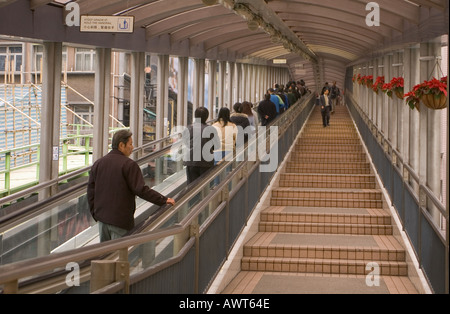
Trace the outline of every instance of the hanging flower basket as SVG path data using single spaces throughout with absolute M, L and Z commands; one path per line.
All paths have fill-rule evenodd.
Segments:
M 397 98 L 402 99 L 404 98 L 404 95 L 403 88 L 397 88 L 396 90 L 395 88 L 395 93 L 397 97 Z
M 391 81 L 390 83 L 394 92 L 399 99 L 403 99 L 404 93 L 404 81 L 403 77 L 394 77 Z
M 357 82 L 360 86 L 362 83 L 363 77 L 359 74 L 358 73 L 356 80 L 357 78 Z
M 403 96 L 404 88 L 404 79 L 401 77 L 394 77 L 390 82 L 383 85 L 382 87 L 382 91 L 386 93 L 391 98 L 394 92 L 399 99 L 403 99 L 404 95 Z
M 364 79 L 364 84 L 367 86 L 365 87 L 372 88 L 373 86 L 373 77 L 374 76 L 371 75 L 363 77 Z
M 385 83 L 384 85 L 383 83 L 382 90 L 388 97 L 392 97 L 392 88 L 390 83 Z
M 447 77 L 444 77 L 439 80 L 435 78 L 429 81 L 425 81 L 422 83 L 415 86 L 412 91 L 405 95 L 407 104 L 409 105 L 411 109 L 417 108 L 420 112 L 419 108 L 420 100 L 427 107 L 431 109 L 436 110 L 443 109 L 447 107 Z
M 425 105 L 427 107 L 431 109 L 437 110 L 446 108 L 447 95 L 443 95 L 439 96 L 434 94 L 423 94 L 420 99 Z
M 382 88 L 384 84 L 384 76 L 378 76 L 376 80 L 372 87 L 372 89 L 377 95 L 379 91 L 381 88 L 382 90 Z

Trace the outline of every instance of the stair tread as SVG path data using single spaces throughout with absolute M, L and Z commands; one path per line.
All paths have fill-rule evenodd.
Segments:
M 380 264 L 398 264 L 407 266 L 407 261 L 395 261 L 387 260 L 389 261 L 379 260 L 375 261 L 371 259 L 360 259 L 362 260 L 354 259 L 346 259 L 324 258 L 319 258 L 297 257 L 260 257 L 244 256 L 242 260 L 244 261 L 259 260 L 264 260 L 283 261 L 287 260 L 290 262 L 300 261 L 311 262 L 315 262 L 319 261 L 339 264 L 340 263 L 355 263 L 367 265 L 365 264 L 372 262 L 376 262 Z
M 262 213 L 268 212 L 270 213 L 274 212 L 289 213 L 296 213 L 319 214 L 348 214 L 365 215 L 363 214 L 372 215 L 381 214 L 390 216 L 390 214 L 383 209 L 354 208 L 342 207 L 314 207 L 284 206 L 268 206 L 262 210 Z
M 326 188 L 304 187 L 281 187 L 277 186 L 279 187 L 274 187 L 273 190 L 284 191 L 288 191 L 309 192 L 331 192 L 329 193 L 339 192 L 350 193 L 348 192 L 359 193 L 381 193 L 383 192 L 379 189 L 354 189 L 336 188 L 332 190 Z
M 286 206 L 270 206 L 261 211 L 261 217 L 273 215 L 283 216 L 289 216 L 294 217 L 293 215 L 301 216 L 322 217 L 322 216 L 329 217 L 337 216 L 338 217 L 391 217 L 391 215 L 383 209 L 375 208 L 370 209 L 368 208 L 358 208 L 336 207 L 308 207 Z
M 400 251 L 404 251 L 404 249 L 393 235 L 337 235 L 310 233 L 311 234 L 275 233 L 269 233 L 259 232 L 247 242 L 244 247 L 271 247 L 269 246 L 278 247 L 314 247 L 339 249 L 343 248 L 374 249 Z

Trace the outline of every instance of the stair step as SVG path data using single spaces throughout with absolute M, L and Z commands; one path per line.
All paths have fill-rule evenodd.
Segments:
M 295 180 L 281 179 L 279 185 L 282 187 L 302 187 L 325 188 L 330 188 L 328 189 L 337 188 L 342 188 L 353 189 L 357 188 L 366 189 L 372 189 L 376 187 L 376 184 L 373 182 L 357 182 L 335 181 L 331 181 L 333 180 L 327 181 L 299 180 Z
M 335 152 L 329 153 L 319 152 L 297 151 L 293 151 L 290 160 L 294 159 L 301 162 L 301 158 L 313 158 L 317 160 L 317 159 L 324 158 L 328 159 L 330 163 L 341 162 L 365 162 L 367 159 L 365 153 L 359 152 L 361 153 L 355 152 Z
M 277 187 L 273 189 L 271 194 L 273 198 L 316 198 L 319 200 L 327 199 L 330 200 L 360 200 L 364 201 L 371 200 L 382 200 L 383 195 L 380 190 L 372 189 L 361 190 L 359 189 L 334 189 L 332 190 L 320 188 L 315 189 L 309 188 Z
M 272 251 L 267 255 L 267 251 L 258 252 L 258 248 L 278 247 L 282 247 L 286 250 L 293 248 L 304 248 L 305 246 L 309 249 L 314 251 L 317 248 L 322 249 L 332 250 L 333 254 L 332 257 L 338 257 L 335 253 L 341 250 L 365 251 L 369 250 L 374 251 L 380 250 L 385 253 L 391 252 L 395 252 L 399 254 L 405 253 L 405 250 L 395 237 L 391 235 L 355 235 L 349 236 L 345 235 L 323 234 L 313 234 L 273 233 L 258 232 L 248 241 L 244 247 L 244 255 L 249 256 L 257 252 L 255 256 L 274 256 Z M 400 255 L 390 255 L 387 260 L 399 259 L 404 261 L 404 254 Z M 276 257 L 287 257 L 286 255 L 280 254 L 278 250 Z M 323 255 L 310 255 L 307 257 L 319 257 L 323 258 Z M 350 256 L 347 255 L 348 258 L 355 259 L 361 259 L 360 257 Z M 371 256 L 366 254 L 364 258 Z M 339 255 L 341 259 L 345 255 Z M 326 259 L 331 256 L 325 255 Z M 370 258 L 375 259 L 376 255 Z M 250 251 L 251 248 L 255 251 Z
M 289 222 L 267 222 L 261 221 L 259 224 L 259 232 L 271 232 L 294 233 L 310 233 L 350 235 L 393 235 L 393 229 L 392 225 L 365 224 L 327 223 L 311 223 Z
M 329 133 L 323 132 L 323 130 L 327 130 L 328 131 L 332 129 L 325 128 L 324 129 L 323 126 L 321 131 L 310 130 L 309 128 L 304 130 L 304 132 L 302 135 L 306 138 L 312 137 L 317 138 L 326 139 L 328 140 L 333 138 L 332 136 L 331 138 Z M 348 132 L 350 133 L 340 133 L 338 138 L 341 139 L 359 139 L 358 135 L 353 132 Z M 336 131 L 338 130 L 333 130 Z
M 271 193 L 271 206 L 289 206 L 312 207 L 333 207 L 356 208 L 383 208 L 383 202 L 382 193 L 377 190 L 348 190 L 343 189 L 339 190 L 317 189 L 305 189 L 288 187 L 288 188 L 279 187 L 273 189 Z
M 320 200 L 313 198 L 292 198 L 272 197 L 270 204 L 272 206 L 297 206 L 320 207 L 338 207 L 359 208 L 363 207 L 370 208 L 382 208 L 382 200 L 363 200 L 341 199 L 328 199 Z
M 368 175 L 324 174 L 315 174 L 293 173 L 284 173 L 281 174 L 279 183 L 280 187 L 301 187 L 324 188 L 344 188 L 348 189 L 352 188 L 367 189 L 376 189 L 376 181 L 374 175 Z
M 367 210 L 363 210 L 369 212 L 368 214 L 325 212 L 309 212 L 277 211 L 278 208 L 283 209 L 283 207 L 272 207 L 274 210 L 267 210 L 260 213 L 260 222 L 271 222 L 314 223 L 324 223 L 347 224 L 364 224 L 385 225 L 389 225 L 392 223 L 391 216 L 382 210 L 377 209 Z
M 331 138 L 327 138 L 305 137 L 301 137 L 296 144 L 297 145 L 310 144 L 322 144 L 351 145 L 361 145 L 361 142 L 359 138 L 351 139 Z
M 330 121 L 330 126 L 333 125 L 332 129 L 337 130 L 339 131 L 339 135 L 344 134 L 355 134 L 355 127 L 352 125 L 345 123 L 341 123 L 336 121 L 332 123 Z M 311 132 L 322 132 L 324 131 L 323 124 L 321 123 L 319 124 L 314 124 L 309 126 L 308 131 Z M 331 130 L 331 128 L 329 129 L 325 129 L 327 130 Z
M 373 260 L 325 259 L 301 258 L 258 257 L 243 257 L 241 263 L 241 270 L 246 271 L 288 272 L 316 273 L 333 274 L 356 274 L 366 275 L 374 271 L 369 265 L 374 262 Z M 379 275 L 402 276 L 406 276 L 408 272 L 408 267 L 406 262 L 378 261 L 379 271 Z
M 360 165 L 356 165 L 352 167 L 346 164 L 338 165 L 317 165 L 305 163 L 300 166 L 296 165 L 291 162 L 287 162 L 285 171 L 288 173 L 305 174 L 328 174 L 330 173 L 348 175 L 358 175 L 363 174 L 367 175 L 371 174 L 371 170 L 368 166 L 366 167 Z
M 357 152 L 359 153 L 363 151 L 362 145 L 348 144 L 331 144 L 316 143 L 314 144 L 296 144 L 293 153 L 310 152 Z

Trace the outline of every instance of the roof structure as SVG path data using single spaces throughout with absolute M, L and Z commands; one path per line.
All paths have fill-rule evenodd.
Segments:
M 143 51 L 226 61 L 235 61 L 259 64 L 273 64 L 274 59 L 287 60 L 283 66 L 288 66 L 294 80 L 304 79 L 309 86 L 335 81 L 343 87 L 346 67 L 390 50 L 400 49 L 404 46 L 429 40 L 448 33 L 448 0 L 378 0 L 374 2 L 366 0 L 129 0 L 52 0 L 1 0 L 0 5 L 0 35 L 16 36 L 33 39 L 59 41 L 98 47 Z M 83 33 L 76 27 L 64 25 L 64 13 L 67 14 L 67 4 L 77 2 L 81 15 L 95 15 L 134 16 L 134 32 L 130 34 L 113 34 Z

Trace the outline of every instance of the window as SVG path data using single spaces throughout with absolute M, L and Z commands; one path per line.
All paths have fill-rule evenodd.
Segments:
M 23 60 L 22 53 L 22 47 L 21 45 L 19 46 L 4 46 L 0 47 L 0 71 L 4 72 L 5 71 L 11 71 L 20 72 Z
M 95 50 L 91 49 L 89 49 L 77 48 L 75 54 L 75 70 L 78 71 L 87 72 L 91 72 L 95 70 Z

